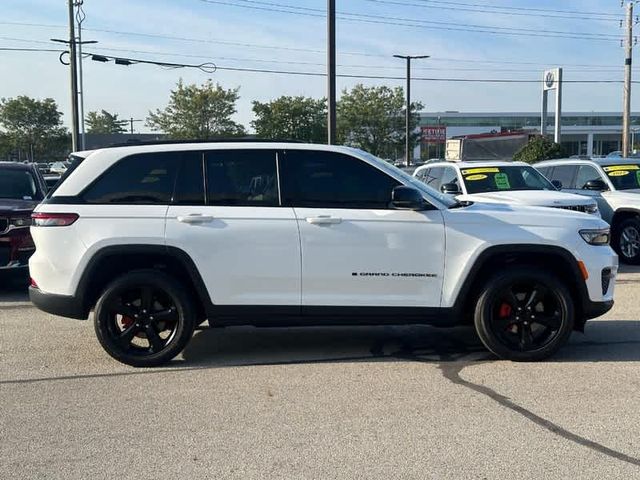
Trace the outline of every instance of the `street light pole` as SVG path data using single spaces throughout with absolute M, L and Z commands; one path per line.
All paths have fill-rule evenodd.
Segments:
M 78 112 L 78 89 L 76 60 L 77 62 L 76 49 L 75 27 L 74 10 L 74 0 L 68 0 L 69 30 L 70 81 L 71 95 L 71 125 L 72 151 L 78 151 L 78 145 L 79 123 Z
M 416 56 L 404 55 L 393 55 L 395 58 L 406 59 L 406 101 L 405 124 L 405 159 L 407 167 L 411 165 L 410 134 L 411 104 L 411 94 L 410 90 L 411 78 L 411 59 L 425 59 L 430 57 L 427 55 L 420 55 Z

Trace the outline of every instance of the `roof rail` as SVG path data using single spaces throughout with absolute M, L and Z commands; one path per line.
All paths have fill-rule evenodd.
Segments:
M 140 140 L 132 139 L 122 143 L 116 143 L 103 147 L 97 147 L 100 148 L 111 148 L 133 146 L 162 145 L 180 144 L 201 143 L 306 143 L 299 140 L 283 139 L 262 139 L 254 137 L 230 137 L 228 138 L 204 139 L 191 139 L 169 140 Z

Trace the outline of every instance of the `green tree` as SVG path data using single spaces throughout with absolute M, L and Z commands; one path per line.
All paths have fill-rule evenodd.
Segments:
M 338 139 L 340 143 L 360 148 L 383 158 L 395 158 L 402 155 L 404 151 L 405 133 L 404 92 L 401 87 L 391 88 L 386 86 L 368 87 L 358 84 L 350 91 L 344 90 L 340 99 L 337 104 L 337 121 Z M 417 127 L 419 119 L 417 111 L 424 107 L 420 102 L 411 103 L 411 112 L 410 127 L 412 131 Z M 414 146 L 419 135 L 412 132 L 410 141 Z
M 46 160 L 53 157 L 58 157 L 67 153 L 69 145 L 64 140 L 67 136 L 67 131 L 62 125 L 62 114 L 58 109 L 56 102 L 50 98 L 40 100 L 25 96 L 17 96 L 19 97 L 0 100 L 0 126 L 2 130 L 0 151 L 13 158 L 20 159 L 27 159 L 31 161 Z
M 231 117 L 236 113 L 236 103 L 239 97 L 238 93 L 239 88 L 227 90 L 209 80 L 200 86 L 194 84 L 186 85 L 180 80 L 175 89 L 171 91 L 169 103 L 166 109 L 148 113 L 147 126 L 167 134 L 172 138 L 181 139 L 209 139 L 221 137 L 244 135 L 245 131 L 243 126 L 233 121 Z
M 528 143 L 524 145 L 521 149 L 514 154 L 513 161 L 522 161 L 528 163 L 533 163 L 544 160 L 562 158 L 567 155 L 560 144 L 552 142 L 548 137 L 536 136 L 530 139 Z
M 129 122 L 126 120 L 118 120 L 118 114 L 112 114 L 103 109 L 99 112 L 95 111 L 90 111 L 86 116 L 85 121 L 88 127 L 87 133 L 103 134 L 120 133 L 126 132 L 125 125 Z
M 314 143 L 325 143 L 327 138 L 326 124 L 327 114 L 326 99 L 317 99 L 300 96 L 293 97 L 287 96 L 282 96 L 265 104 L 254 100 L 253 105 L 253 111 L 256 117 L 251 123 L 258 137 L 269 139 L 284 139 L 297 140 Z

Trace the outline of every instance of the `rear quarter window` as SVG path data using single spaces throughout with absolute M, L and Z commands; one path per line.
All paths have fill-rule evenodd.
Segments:
M 122 159 L 109 169 L 82 193 L 82 197 L 87 203 L 102 204 L 169 204 L 172 197 L 177 170 L 182 157 L 186 152 L 157 152 L 131 155 Z

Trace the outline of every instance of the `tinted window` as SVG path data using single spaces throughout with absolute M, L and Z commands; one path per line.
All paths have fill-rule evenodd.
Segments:
M 500 191 L 521 190 L 555 190 L 552 184 L 536 170 L 532 167 L 528 166 L 495 166 L 491 167 L 478 167 L 461 169 L 461 173 L 468 193 L 472 194 L 477 193 Z
M 188 152 L 184 154 L 180 163 L 173 201 L 174 204 L 183 205 L 203 205 L 205 200 L 204 191 L 203 160 L 203 154 L 200 152 Z
M 574 180 L 577 168 L 577 166 L 573 165 L 560 165 L 554 167 L 551 176 L 551 180 L 559 180 L 562 184 L 563 188 L 575 188 L 575 184 Z
M 339 208 L 364 208 L 383 209 L 389 207 L 392 189 L 400 183 L 383 172 L 363 161 L 346 155 L 333 152 L 311 151 L 292 151 L 285 152 L 281 164 L 281 171 L 283 204 L 293 206 Z
M 37 186 L 35 179 L 29 171 L 11 168 L 7 168 L 0 170 L 0 198 L 27 200 L 36 200 L 41 198 Z
M 176 171 L 182 152 L 160 152 L 133 155 L 126 157 L 107 170 L 100 178 L 86 190 L 82 197 L 89 203 L 110 204 L 169 204 L 172 195 Z
M 588 165 L 582 165 L 578 167 L 576 180 L 575 184 L 575 188 L 579 189 L 583 189 L 587 182 L 594 180 L 602 180 L 600 175 L 597 170 L 593 167 Z
M 640 189 L 640 164 L 627 164 L 617 165 L 613 165 L 603 166 L 603 169 L 611 182 L 617 190 Z
M 207 152 L 205 158 L 207 181 L 207 200 L 209 205 L 240 206 L 279 206 L 276 155 L 274 151 L 254 149 L 256 150 L 231 150 Z

